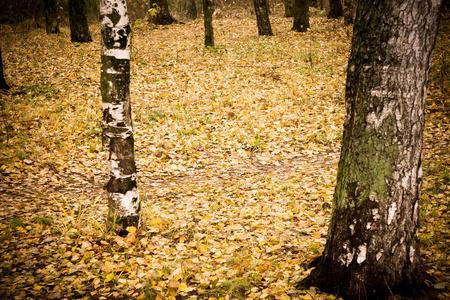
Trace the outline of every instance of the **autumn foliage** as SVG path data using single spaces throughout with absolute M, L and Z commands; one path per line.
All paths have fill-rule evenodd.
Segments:
M 46 36 L 44 29 L 18 33 L 16 27 L 2 26 L 1 36 L 4 73 L 11 90 L 0 93 L 0 299 L 59 299 L 63 298 L 114 299 L 216 299 L 335 299 L 312 288 L 306 291 L 295 290 L 295 283 L 310 273 L 303 266 L 323 250 L 336 176 L 344 112 L 343 95 L 351 31 L 342 21 L 330 20 L 311 8 L 310 29 L 304 33 L 291 32 L 292 19 L 283 18 L 281 10 L 270 18 L 274 37 L 259 37 L 254 16 L 237 13 L 235 18 L 214 18 L 215 47 L 204 49 L 203 22 L 201 18 L 186 24 L 156 27 L 146 23 L 134 27 L 131 79 L 131 101 L 133 105 L 136 156 L 142 205 L 143 228 L 128 227 L 128 236 L 120 237 L 106 231 L 107 206 L 103 189 L 107 176 L 104 153 L 101 145 L 100 46 L 100 26 L 90 27 L 94 42 L 78 45 L 70 43 L 70 30 L 62 25 L 59 35 Z M 440 299 L 450 298 L 449 210 L 450 206 L 450 155 L 448 55 L 449 30 L 442 30 L 438 38 L 430 81 L 425 133 L 424 174 L 421 203 L 421 240 L 428 285 Z M 448 19 L 440 25 L 448 29 Z

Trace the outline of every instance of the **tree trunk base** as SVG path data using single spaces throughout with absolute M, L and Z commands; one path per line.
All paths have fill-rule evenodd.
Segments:
M 107 229 L 113 231 L 118 235 L 124 237 L 122 236 L 127 236 L 129 232 L 127 230 L 128 227 L 136 227 L 136 224 L 139 224 L 139 216 L 127 216 L 129 217 L 115 218 L 108 218 L 108 224 Z
M 322 261 L 320 261 L 316 268 L 310 274 L 296 285 L 296 289 L 306 289 L 312 286 L 317 288 L 323 292 L 335 295 L 344 299 L 391 299 L 390 297 L 395 295 L 398 296 L 413 297 L 413 299 L 434 299 L 435 293 L 427 288 L 423 282 L 423 277 L 419 274 L 413 278 L 409 277 L 400 281 L 395 284 L 387 281 L 383 278 L 375 277 L 372 278 L 370 274 L 362 274 L 354 271 L 350 272 L 350 269 L 335 268 L 332 264 Z M 365 277 L 366 280 L 362 281 L 360 279 Z M 312 263 L 307 267 L 313 267 Z

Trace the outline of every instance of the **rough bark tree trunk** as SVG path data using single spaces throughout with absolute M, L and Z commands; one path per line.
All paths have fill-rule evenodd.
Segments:
M 285 12 L 284 17 L 293 17 L 294 15 L 294 0 L 285 0 Z
M 85 0 L 69 0 L 68 3 L 69 12 L 69 16 L 71 35 L 71 42 L 78 42 L 82 43 L 87 42 L 91 42 L 92 40 L 89 30 L 88 23 L 86 17 L 86 7 Z
M 108 155 L 109 180 L 106 186 L 109 208 L 107 223 L 107 227 L 123 235 L 127 233 L 126 229 L 129 225 L 137 227 L 139 221 L 140 203 L 137 185 L 136 170 L 134 155 L 134 141 L 131 114 L 130 91 L 130 58 L 131 30 L 127 14 L 127 3 L 123 0 L 100 0 L 100 14 L 102 41 L 101 89 L 103 104 L 103 142 Z
M 212 19 L 214 11 L 214 4 L 213 0 L 203 0 L 204 25 L 205 29 L 205 47 L 214 47 L 215 43 L 214 42 L 214 34 L 212 22 Z
M 186 15 L 189 20 L 193 20 L 197 19 L 197 9 L 196 5 L 195 0 L 187 0 L 186 7 L 187 13 Z
M 306 32 L 309 27 L 310 27 L 309 20 L 309 5 L 308 0 L 294 0 L 294 20 L 292 30 L 300 32 Z
M 328 18 L 331 18 L 338 19 L 344 15 L 344 13 L 342 5 L 341 0 L 329 0 L 330 10 L 328 14 Z
M 6 82 L 4 76 L 3 69 L 2 56 L 1 47 L 0 49 L 0 89 L 5 90 L 10 89 L 10 87 Z
M 170 14 L 167 0 L 150 0 L 150 7 L 152 11 L 150 14 L 150 21 L 156 25 L 169 25 L 177 21 Z
M 419 287 L 421 283 L 420 245 L 418 236 L 422 146 L 427 81 L 438 25 L 440 0 L 360 0 L 354 30 L 346 87 L 346 115 L 344 123 L 344 133 L 328 237 L 320 264 L 298 285 L 304 287 L 315 286 L 328 293 L 337 293 L 345 299 L 372 299 L 381 298 L 391 292 L 400 294 L 410 292 Z
M 44 7 L 46 22 L 46 34 L 51 34 L 49 33 L 55 34 L 59 33 L 59 23 L 57 9 L 56 0 L 44 0 Z
M 267 0 L 254 0 L 254 5 L 256 17 L 257 21 L 258 33 L 261 36 L 272 36 L 273 34 L 269 18 L 269 13 L 268 4 Z

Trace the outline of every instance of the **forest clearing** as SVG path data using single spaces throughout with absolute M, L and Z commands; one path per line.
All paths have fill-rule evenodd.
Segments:
M 70 43 L 70 29 L 61 26 L 61 34 L 48 36 L 43 29 L 20 33 L 18 28 L 2 25 L 1 32 L 4 72 L 11 91 L 0 91 L 0 298 L 8 299 L 336 299 L 333 295 L 322 293 L 314 288 L 299 291 L 294 285 L 309 273 L 303 266 L 321 253 L 325 244 L 339 160 L 344 118 L 344 92 L 352 29 L 339 21 L 325 18 L 317 9 L 311 9 L 311 29 L 304 33 L 291 31 L 292 19 L 271 15 L 274 37 L 258 36 L 254 18 L 246 14 L 214 19 L 215 47 L 203 48 L 203 20 L 157 27 L 145 23 L 134 23 L 131 68 L 131 96 L 139 193 L 142 203 L 142 228 L 131 227 L 127 236 L 121 237 L 105 230 L 108 207 L 103 188 L 107 180 L 106 159 L 101 140 L 102 102 L 100 91 L 100 26 L 91 26 L 93 43 Z M 450 84 L 444 67 L 449 65 L 450 19 L 441 22 L 429 83 L 423 157 L 424 177 L 421 192 L 421 254 L 427 273 L 426 282 L 437 299 L 450 299 L 450 114 Z

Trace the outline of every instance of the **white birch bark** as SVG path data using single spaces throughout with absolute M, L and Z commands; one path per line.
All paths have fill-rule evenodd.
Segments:
M 441 0 L 360 0 L 354 30 L 351 55 L 349 59 L 346 92 L 346 111 L 343 140 L 332 213 L 327 241 L 321 262 L 300 285 L 317 287 L 326 292 L 338 292 L 344 299 L 373 298 L 382 298 L 390 293 L 407 293 L 421 287 L 420 242 L 418 238 L 422 148 L 426 87 L 437 30 Z
M 106 187 L 108 195 L 109 210 L 107 226 L 120 234 L 126 234 L 127 226 L 137 226 L 139 221 L 140 203 L 137 182 L 137 176 L 134 158 L 134 142 L 129 91 L 130 75 L 130 58 L 131 30 L 127 13 L 127 2 L 123 0 L 100 0 L 100 14 L 102 38 L 102 53 L 101 86 L 103 105 L 103 139 L 105 148 L 108 153 L 108 160 L 109 180 Z

